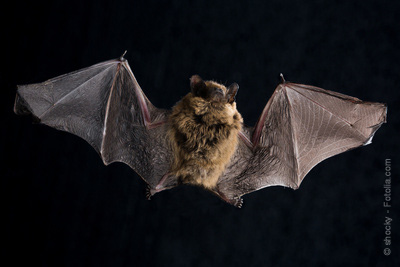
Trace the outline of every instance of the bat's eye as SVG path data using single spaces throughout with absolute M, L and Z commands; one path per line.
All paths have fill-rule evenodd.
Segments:
M 224 91 L 220 88 L 214 88 L 214 92 L 217 94 L 224 95 Z
M 216 101 L 219 102 L 224 101 L 225 97 L 225 92 L 222 88 L 216 87 L 211 87 L 209 93 L 210 93 L 210 97 L 208 98 L 212 101 Z

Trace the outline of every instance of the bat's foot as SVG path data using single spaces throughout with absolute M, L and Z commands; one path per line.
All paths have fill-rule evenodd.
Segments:
M 237 208 L 241 208 L 243 204 L 243 200 L 240 196 L 236 196 L 232 198 L 228 197 L 223 193 L 219 190 L 213 191 L 215 193 L 222 199 L 226 202 L 236 207 Z
M 155 189 L 148 185 L 146 189 L 146 198 L 147 200 L 151 200 L 151 197 L 157 193 L 163 190 L 164 190 L 164 188 L 160 189 Z
M 151 187 L 148 185 L 147 184 L 146 191 L 146 198 L 147 200 L 151 200 L 151 198 L 153 195 L 151 192 Z
M 237 208 L 241 208 L 243 204 L 243 199 L 239 196 L 240 197 L 235 197 L 235 198 L 231 200 L 231 204 Z
M 228 203 L 236 207 L 237 208 L 241 208 L 243 204 L 243 199 L 239 196 L 233 198 L 232 199 L 224 198 L 223 199 Z
M 151 197 L 157 193 L 162 191 L 168 189 L 167 187 L 163 187 L 159 185 L 158 184 L 156 188 L 153 188 L 149 185 L 147 185 L 146 192 L 146 196 L 147 200 L 151 200 Z
M 178 185 L 178 181 L 176 177 L 173 175 L 169 173 L 168 173 L 164 175 L 163 176 L 156 186 L 154 187 L 147 185 L 146 192 L 146 197 L 149 201 L 153 195 L 157 193 L 165 190 L 170 189 Z

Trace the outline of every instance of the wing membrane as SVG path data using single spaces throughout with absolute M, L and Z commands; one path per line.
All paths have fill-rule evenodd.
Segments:
M 327 158 L 357 147 L 369 144 L 374 134 L 386 120 L 386 105 L 381 103 L 365 102 L 353 97 L 311 86 L 285 82 L 277 87 L 262 113 L 254 129 L 246 129 L 245 135 L 232 162 L 220 180 L 219 189 L 224 195 L 230 198 L 243 195 L 268 186 L 280 185 L 297 189 L 307 173 L 317 164 Z M 251 146 L 247 144 L 247 139 L 251 139 Z
M 18 86 L 16 101 L 14 109 L 17 114 L 30 113 L 42 123 L 55 128 L 75 134 L 90 143 L 101 156 L 105 164 L 117 161 L 124 162 L 132 168 L 151 186 L 155 186 L 161 178 L 168 170 L 171 151 L 167 145 L 166 134 L 166 125 L 167 111 L 155 108 L 146 97 L 138 84 L 125 58 L 108 61 L 80 70 L 51 79 L 42 83 Z

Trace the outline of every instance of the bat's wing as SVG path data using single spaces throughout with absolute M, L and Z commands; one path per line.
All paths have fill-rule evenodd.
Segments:
M 374 134 L 386 119 L 386 104 L 365 102 L 353 97 L 311 86 L 285 82 L 278 86 L 267 104 L 254 128 L 245 128 L 241 134 L 239 147 L 230 165 L 218 184 L 220 192 L 228 199 L 237 198 L 243 195 L 269 186 L 280 185 L 297 189 L 308 172 L 317 164 L 327 158 L 354 148 L 370 143 Z
M 122 58 L 108 61 L 36 84 L 18 86 L 17 94 L 14 109 L 17 114 L 30 113 L 42 123 L 60 130 L 72 133 L 86 140 L 100 155 L 106 165 L 115 161 L 124 162 L 137 172 L 151 187 L 155 187 L 160 179 L 168 170 L 171 156 L 171 152 L 166 139 L 166 131 L 167 111 L 155 108 L 144 94 L 136 80 L 126 60 Z

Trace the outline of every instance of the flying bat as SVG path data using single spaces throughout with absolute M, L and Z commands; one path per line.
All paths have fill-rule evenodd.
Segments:
M 148 185 L 147 197 L 182 184 L 196 185 L 211 191 L 225 201 L 237 207 L 242 207 L 242 196 L 265 187 L 278 185 L 297 189 L 308 172 L 322 160 L 357 147 L 369 144 L 374 134 L 386 119 L 387 108 L 385 104 L 361 101 L 357 98 L 312 86 L 287 82 L 283 78 L 266 105 L 254 127 L 245 126 L 236 106 L 235 97 L 239 87 L 235 82 L 228 87 L 213 81 L 204 81 L 198 74 L 190 77 L 190 92 L 185 96 L 170 110 L 159 109 L 152 105 L 141 89 L 126 59 L 122 57 L 104 62 L 36 84 L 18 86 L 14 109 L 16 114 L 30 114 L 41 123 L 79 136 L 88 142 L 99 153 L 105 165 L 118 161 L 128 164 Z

